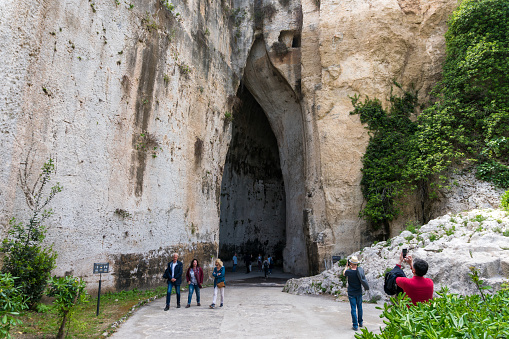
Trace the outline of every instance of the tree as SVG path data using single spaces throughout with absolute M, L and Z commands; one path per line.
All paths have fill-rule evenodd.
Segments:
M 29 187 L 28 182 L 31 167 L 28 160 L 30 152 L 19 175 L 20 183 L 28 205 L 32 212 L 28 223 L 17 222 L 15 218 L 11 218 L 9 222 L 10 227 L 7 238 L 3 240 L 0 250 L 6 254 L 3 264 L 2 271 L 16 277 L 15 284 L 26 298 L 27 304 L 32 308 L 40 301 L 52 269 L 54 268 L 57 255 L 49 245 L 45 247 L 42 243 L 47 231 L 43 223 L 53 213 L 51 209 L 45 209 L 57 193 L 61 192 L 62 188 L 57 182 L 46 195 L 46 189 L 56 168 L 51 157 L 43 166 L 41 172 L 34 184 Z

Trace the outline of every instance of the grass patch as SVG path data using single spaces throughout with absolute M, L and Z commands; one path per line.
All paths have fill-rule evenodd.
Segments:
M 136 289 L 129 291 L 124 291 L 113 293 L 106 293 L 101 295 L 101 299 L 99 316 L 96 316 L 97 304 L 97 298 L 91 298 L 89 303 L 77 305 L 69 331 L 66 337 L 71 338 L 96 338 L 101 336 L 106 332 L 112 332 L 111 325 L 128 314 L 133 307 L 146 302 L 151 298 L 165 296 L 167 287 L 162 286 L 157 288 L 148 290 L 141 291 Z M 13 327 L 10 334 L 14 338 L 54 338 L 58 331 L 59 319 L 56 309 L 52 307 L 40 307 L 41 313 L 30 311 L 26 311 L 18 317 L 24 324 Z

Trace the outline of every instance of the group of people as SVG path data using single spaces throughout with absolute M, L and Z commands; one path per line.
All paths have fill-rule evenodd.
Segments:
M 262 273 L 262 268 L 265 273 L 265 278 L 267 278 L 269 274 L 272 274 L 272 270 L 274 266 L 274 262 L 272 257 L 269 253 L 265 258 L 259 253 L 257 260 L 258 271 Z M 246 268 L 246 274 L 250 273 L 252 270 L 253 255 L 249 254 L 245 254 L 243 258 Z M 234 253 L 233 259 L 233 265 L 232 272 L 236 272 L 236 268 L 238 263 L 237 253 Z
M 396 277 L 395 281 L 401 293 L 405 293 L 410 299 L 414 305 L 420 302 L 425 302 L 433 298 L 433 293 L 434 285 L 432 280 L 424 277 L 428 270 L 428 263 L 421 259 L 413 259 L 411 255 L 406 255 L 406 251 L 400 254 L 399 262 L 396 265 L 393 270 L 399 272 L 401 276 Z M 362 268 L 358 266 L 359 262 L 358 257 L 352 256 L 343 270 L 343 275 L 347 277 L 348 286 L 347 291 L 351 309 L 352 325 L 352 329 L 356 331 L 359 327 L 363 327 L 362 292 L 362 285 L 365 289 L 369 289 Z M 413 273 L 413 277 L 409 278 L 405 277 L 402 268 L 402 263 L 407 263 Z
M 398 263 L 392 271 L 402 272 L 402 263 L 409 264 L 414 276 L 408 279 L 403 274 L 395 279 L 397 285 L 400 289 L 401 293 L 405 293 L 411 300 L 414 305 L 420 302 L 425 302 L 432 299 L 434 285 L 432 280 L 424 277 L 428 270 L 428 263 L 421 259 L 413 259 L 411 255 L 407 255 L 402 252 Z M 342 274 L 347 277 L 348 286 L 347 291 L 351 309 L 352 325 L 353 331 L 363 326 L 362 293 L 362 287 L 369 289 L 363 270 L 359 265 L 358 257 L 354 256 L 348 260 Z M 175 289 L 177 301 L 177 308 L 180 308 L 180 287 L 182 283 L 183 263 L 178 260 L 178 254 L 173 252 L 172 259 L 165 271 L 163 278 L 167 279 L 168 286 L 164 311 L 168 311 L 170 307 L 171 295 L 172 290 Z M 201 306 L 200 301 L 200 291 L 202 287 L 204 275 L 197 259 L 193 259 L 186 272 L 186 279 L 189 286 L 188 300 L 185 308 L 190 308 L 193 293 L 196 292 L 196 298 L 197 306 Z M 213 301 L 209 308 L 215 308 L 218 293 L 221 297 L 220 307 L 223 307 L 224 301 L 225 277 L 225 268 L 221 259 L 216 259 L 213 272 L 214 282 Z M 262 263 L 260 255 L 258 259 L 259 267 L 263 267 L 266 278 L 271 270 L 272 257 L 268 255 Z M 235 272 L 237 264 L 237 257 L 236 252 L 233 257 L 233 272 Z M 247 274 L 250 270 L 250 262 L 245 255 Z
M 170 307 L 171 295 L 173 288 L 175 290 L 177 301 L 177 308 L 180 308 L 180 300 L 181 296 L 180 291 L 180 287 L 182 283 L 183 267 L 183 263 L 178 260 L 178 253 L 173 253 L 171 262 L 169 262 L 162 278 L 167 279 L 168 285 L 166 299 L 166 305 L 163 311 L 168 311 Z M 200 299 L 200 290 L 202 287 L 204 275 L 197 259 L 193 259 L 191 262 L 189 267 L 186 272 L 186 279 L 189 286 L 188 300 L 187 303 L 186 308 L 190 308 L 193 293 L 196 292 L 196 298 L 197 306 L 201 306 Z M 220 259 L 216 259 L 214 269 L 212 274 L 214 278 L 214 291 L 212 304 L 208 307 L 215 308 L 218 292 L 221 296 L 221 300 L 220 307 L 223 307 L 224 299 L 225 277 L 225 268 L 222 261 Z

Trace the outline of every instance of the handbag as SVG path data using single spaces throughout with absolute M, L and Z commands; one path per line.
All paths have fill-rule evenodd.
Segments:
M 225 285 L 224 281 L 222 281 L 216 284 L 218 285 L 215 285 L 219 288 L 224 288 L 225 286 Z

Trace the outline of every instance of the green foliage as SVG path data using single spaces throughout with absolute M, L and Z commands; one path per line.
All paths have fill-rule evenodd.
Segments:
M 406 165 L 415 151 L 415 143 L 413 137 L 417 127 L 416 123 L 410 120 L 410 115 L 414 113 L 414 109 L 417 104 L 417 92 L 405 92 L 401 98 L 391 94 L 390 99 L 391 104 L 388 111 L 384 110 L 379 100 L 366 98 L 364 102 L 360 102 L 358 95 L 351 98 L 354 109 L 350 114 L 359 115 L 362 123 L 366 123 L 370 133 L 370 141 L 363 159 L 363 177 L 361 181 L 363 195 L 367 201 L 366 207 L 360 212 L 360 216 L 371 222 L 374 229 L 378 229 L 385 223 L 391 220 L 401 213 L 395 203 L 396 199 L 402 196 L 408 185 L 408 173 L 406 169 Z M 396 82 L 396 87 L 401 88 Z
M 58 278 L 55 276 L 48 281 L 49 285 L 47 295 L 55 298 L 54 303 L 60 319 L 60 324 L 57 336 L 57 338 L 64 338 L 64 330 L 67 321 L 70 325 L 70 322 L 76 305 L 83 302 L 87 302 L 87 295 L 85 289 L 87 283 L 82 280 L 72 276 L 60 277 Z
M 503 194 L 501 198 L 501 202 L 500 205 L 502 209 L 508 212 L 509 212 L 509 190 Z
M 406 230 L 414 234 L 418 233 L 419 229 L 422 226 L 417 223 L 412 222 L 408 222 L 404 225 L 408 226 L 406 228 Z
M 445 178 L 442 174 L 453 164 L 477 164 L 477 178 L 488 180 L 501 187 L 509 187 L 509 145 L 508 141 L 509 135 L 509 2 L 505 0 L 463 0 L 451 17 L 446 35 L 447 56 L 443 68 L 442 80 L 433 91 L 434 102 L 424 109 L 415 122 L 408 119 L 417 104 L 417 93 L 406 92 L 399 98 L 391 94 L 389 108 L 384 110 L 379 100 L 367 98 L 361 103 L 358 96 L 351 98 L 354 109 L 351 113 L 360 115 L 361 122 L 366 123 L 370 133 L 370 141 L 363 159 L 362 192 L 367 202 L 360 214 L 377 229 L 391 221 L 400 214 L 398 202 L 406 190 L 430 183 L 430 188 L 440 188 Z M 434 175 L 439 177 L 439 183 L 429 182 Z M 437 192 L 430 190 L 429 198 L 435 197 Z
M 15 286 L 15 278 L 9 273 L 0 273 L 0 338 L 11 338 L 9 333 L 12 326 L 22 323 L 16 317 L 20 312 L 27 307 L 21 292 L 20 288 Z
M 27 304 L 32 307 L 40 300 L 47 283 L 51 270 L 55 267 L 56 253 L 52 251 L 52 246 L 44 247 L 42 243 L 46 234 L 46 228 L 42 223 L 53 214 L 52 210 L 45 209 L 57 193 L 61 192 L 62 188 L 58 183 L 50 189 L 49 193 L 45 196 L 45 188 L 49 183 L 52 175 L 55 171 L 53 160 L 51 158 L 43 165 L 41 173 L 33 186 L 27 184 L 29 173 L 28 160 L 25 164 L 25 171 L 20 173 L 20 181 L 26 200 L 27 204 L 32 211 L 32 215 L 26 225 L 21 222 L 17 222 L 15 218 L 11 218 L 9 222 L 10 227 L 7 238 L 3 240 L 0 250 L 5 253 L 2 271 L 18 278 L 15 282 L 15 286 L 19 287 L 26 299 Z
M 479 295 L 463 296 L 448 294 L 446 289 L 437 293 L 441 296 L 426 303 L 418 303 L 415 307 L 405 295 L 397 298 L 391 298 L 393 304 L 385 303 L 381 317 L 387 318 L 386 326 L 379 334 L 375 334 L 363 328 L 361 333 L 355 334 L 356 338 L 472 338 L 503 338 L 509 336 L 509 309 L 506 304 L 509 297 L 509 290 L 504 289 L 492 295 L 485 295 L 485 302 Z
M 471 220 L 481 223 L 487 219 L 488 218 L 482 215 L 476 215 L 475 217 L 471 219 Z
M 418 136 L 422 143 L 420 147 L 424 151 L 419 159 L 421 165 L 427 169 L 429 174 L 442 171 L 453 161 L 463 162 L 471 158 L 477 159 L 480 178 L 492 181 L 496 184 L 505 187 L 509 184 L 509 170 L 506 165 L 509 148 L 506 140 L 509 130 L 509 3 L 505 0 L 464 0 L 449 19 L 449 28 L 446 34 L 447 55 L 443 70 L 443 78 L 436 90 L 437 101 L 419 116 L 419 129 Z
M 228 122 L 234 121 L 233 120 L 233 114 L 231 112 L 227 111 L 224 113 L 225 121 Z

